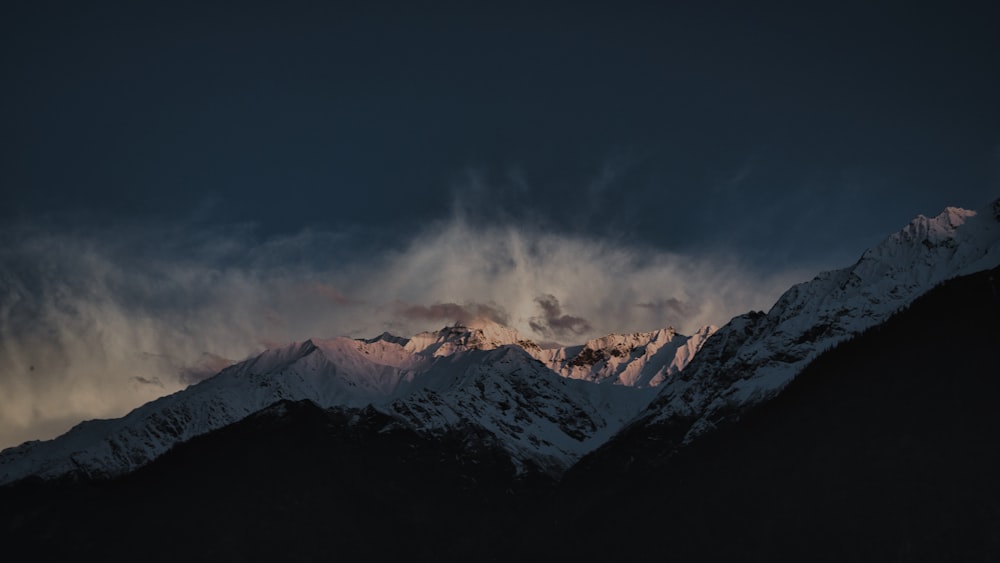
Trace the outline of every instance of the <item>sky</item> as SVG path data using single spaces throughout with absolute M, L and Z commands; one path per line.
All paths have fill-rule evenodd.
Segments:
M 573 344 L 610 332 L 674 327 L 686 334 L 750 310 L 766 310 L 785 289 L 826 269 L 848 266 L 868 247 L 920 214 L 935 215 L 949 205 L 976 209 L 1000 195 L 1000 14 L 988 3 L 829 2 L 525 3 L 281 2 L 12 2 L 0 11 L 0 447 L 55 435 L 86 418 L 119 416 L 141 403 L 199 381 L 226 365 L 272 346 L 310 337 L 404 335 L 482 316 L 508 324 L 539 342 Z

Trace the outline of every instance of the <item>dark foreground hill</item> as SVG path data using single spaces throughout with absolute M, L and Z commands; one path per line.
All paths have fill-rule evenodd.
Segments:
M 485 434 L 470 430 L 427 437 L 374 410 L 323 410 L 308 402 L 279 404 L 241 422 L 185 443 L 144 469 L 118 480 L 98 482 L 26 483 L 0 489 L 0 536 L 4 555 L 41 560 L 318 560 L 579 560 L 1000 561 L 1000 295 L 995 270 L 955 280 L 937 288 L 885 324 L 820 357 L 778 397 L 676 453 L 647 431 L 628 430 L 573 468 L 558 485 L 539 477 L 518 478 L 509 456 Z
M 279 403 L 240 422 L 185 443 L 136 473 L 108 481 L 43 483 L 36 481 L 0 489 L 0 525 L 5 547 L 46 560 L 99 559 L 176 561 L 321 560 L 402 560 L 422 554 L 438 554 L 449 559 L 492 554 L 522 525 L 513 515 L 529 513 L 538 496 L 534 489 L 551 487 L 551 480 L 518 480 L 507 453 L 475 429 L 430 437 L 419 435 L 392 418 L 373 409 L 324 410 L 307 401 Z

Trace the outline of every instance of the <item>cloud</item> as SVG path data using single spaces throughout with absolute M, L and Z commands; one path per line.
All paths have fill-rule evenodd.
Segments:
M 542 316 L 530 318 L 529 325 L 532 330 L 544 336 L 557 338 L 570 337 L 576 337 L 592 330 L 590 323 L 584 318 L 561 313 L 562 309 L 557 298 L 549 293 L 534 299 L 542 311 Z
M 486 319 L 502 324 L 508 324 L 510 318 L 498 307 L 481 303 L 468 302 L 465 306 L 454 303 L 436 303 L 430 306 L 418 305 L 408 305 L 401 302 L 397 304 L 397 314 L 403 318 L 415 321 L 443 321 L 461 324 L 467 324 L 478 319 Z
M 50 437 L 82 419 L 119 416 L 145 402 L 204 379 L 230 364 L 270 347 L 312 337 L 369 337 L 387 330 L 402 336 L 480 317 L 502 322 L 539 341 L 560 340 L 570 344 L 615 331 L 649 330 L 670 325 L 687 334 L 706 324 L 721 324 L 746 310 L 769 307 L 784 289 L 816 272 L 758 271 L 729 255 L 694 256 L 678 254 L 606 238 L 551 232 L 515 220 L 495 225 L 455 218 L 427 226 L 396 247 L 372 249 L 358 233 L 312 232 L 261 240 L 245 227 L 207 228 L 188 225 L 111 225 L 89 228 L 21 223 L 0 227 L 0 448 L 28 439 Z
M 329 284 L 321 282 L 314 282 L 311 286 L 312 290 L 320 297 L 333 303 L 340 305 L 345 305 L 351 303 L 351 300 L 339 290 L 335 287 Z
M 684 319 L 696 316 L 700 313 L 700 306 L 695 303 L 688 303 L 672 297 L 648 302 L 638 303 L 637 307 L 643 308 L 665 316 L 672 316 L 678 319 Z

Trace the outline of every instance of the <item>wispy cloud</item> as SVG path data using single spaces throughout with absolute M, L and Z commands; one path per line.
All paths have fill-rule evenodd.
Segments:
M 625 244 L 620 241 L 555 233 L 513 222 L 491 227 L 457 218 L 433 224 L 392 251 L 356 253 L 357 239 L 340 233 L 307 232 L 260 241 L 244 229 L 211 230 L 186 226 L 109 226 L 87 230 L 20 224 L 0 228 L 0 446 L 52 435 L 85 418 L 117 416 L 144 402 L 203 379 L 227 365 L 271 346 L 311 337 L 370 336 L 386 330 L 405 336 L 452 322 L 484 317 L 503 322 L 540 341 L 555 339 L 572 343 L 614 331 L 646 330 L 671 325 L 686 333 L 710 323 L 719 324 L 748 309 L 767 308 L 786 287 L 813 272 L 759 272 L 730 256 L 688 256 Z
M 684 319 L 693 317 L 698 315 L 700 311 L 700 306 L 696 303 L 688 303 L 672 297 L 636 304 L 637 307 L 645 308 L 662 315 L 671 316 L 678 319 Z

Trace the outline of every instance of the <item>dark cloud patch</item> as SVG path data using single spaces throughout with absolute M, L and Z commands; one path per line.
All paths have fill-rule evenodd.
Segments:
M 542 311 L 542 315 L 531 318 L 529 324 L 532 329 L 542 335 L 560 337 L 581 335 L 591 330 L 591 324 L 584 318 L 567 314 L 563 314 L 561 306 L 557 298 L 549 293 L 538 297 L 534 300 Z
M 674 297 L 647 302 L 637 303 L 637 307 L 648 309 L 657 314 L 672 317 L 677 317 L 684 319 L 697 315 L 701 312 L 701 307 L 696 303 L 684 302 Z
M 397 314 L 408 320 L 446 321 L 465 324 L 478 319 L 490 320 L 505 325 L 509 323 L 509 316 L 499 307 L 487 304 L 471 302 L 462 305 L 450 303 L 437 303 L 429 306 L 419 305 L 409 305 L 401 303 L 397 303 Z

